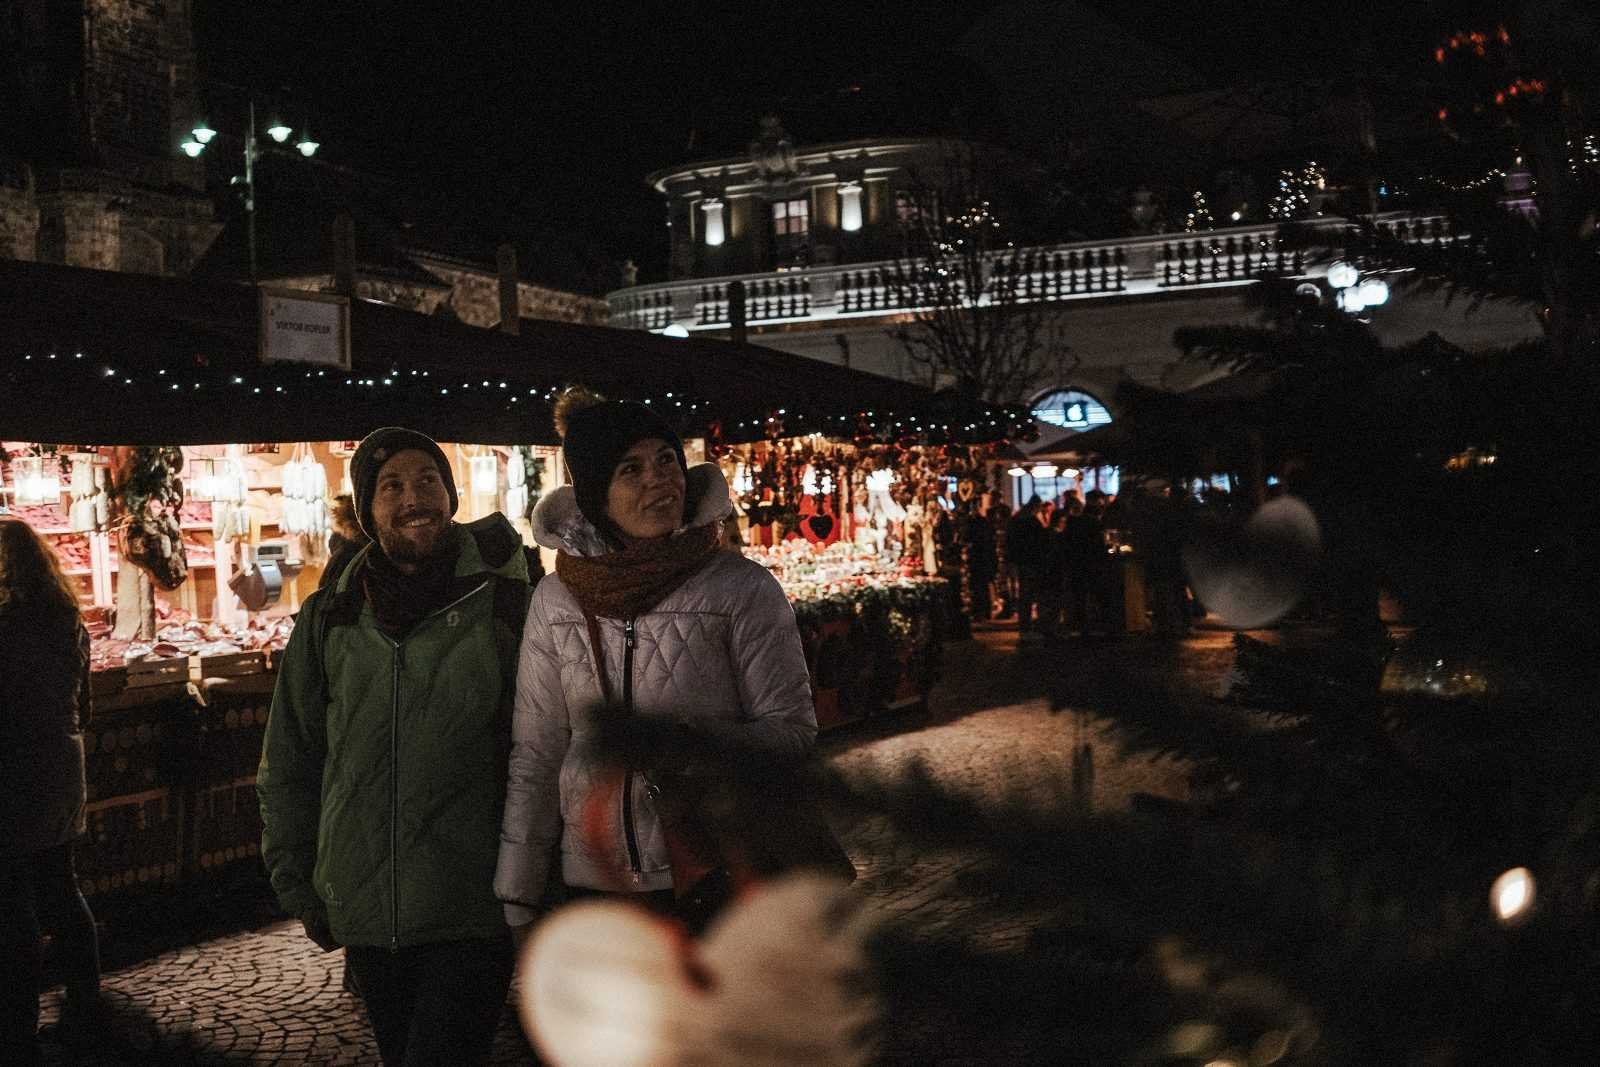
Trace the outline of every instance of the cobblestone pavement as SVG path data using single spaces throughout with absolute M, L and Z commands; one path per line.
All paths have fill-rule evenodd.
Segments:
M 255 898 L 229 932 L 203 931 L 179 917 L 168 947 L 129 952 L 125 942 L 138 942 L 139 912 L 102 913 L 109 959 L 103 985 L 112 1016 L 101 1046 L 81 1051 L 46 1042 L 46 1063 L 119 1064 L 379 1063 L 360 1004 L 341 988 L 341 953 L 323 954 L 300 933 L 298 924 L 271 918 L 257 881 L 241 893 Z M 1071 712 L 1051 713 L 1045 695 L 1050 676 L 1112 660 L 1176 672 L 1209 687 L 1221 680 L 1231 659 L 1227 634 L 1202 632 L 1178 645 L 1137 637 L 1100 642 L 1019 644 L 1014 627 L 983 625 L 973 639 L 946 646 L 944 676 L 928 709 L 861 723 L 824 737 L 823 756 L 846 773 L 890 772 L 921 759 L 942 782 L 989 796 L 1003 790 L 1057 795 L 1070 779 L 1074 742 L 1087 741 L 1095 750 L 1093 800 L 1097 809 L 1126 804 L 1135 791 L 1182 798 L 1187 787 L 1182 769 L 1169 763 L 1117 759 L 1106 736 Z M 842 833 L 862 875 L 858 884 L 889 915 L 911 918 L 931 931 L 981 905 L 953 889 L 968 861 L 959 855 L 918 856 L 880 823 L 869 820 Z M 496 1064 L 535 1062 L 508 1011 L 497 1036 Z M 1017 942 L 1027 931 L 1002 926 L 985 932 L 997 948 Z M 44 1023 L 53 1022 L 60 1010 L 58 987 L 44 997 Z

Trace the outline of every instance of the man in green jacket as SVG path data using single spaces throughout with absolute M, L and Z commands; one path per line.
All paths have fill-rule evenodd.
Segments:
M 499 514 L 462 527 L 451 520 L 458 499 L 448 460 L 431 438 L 393 426 L 373 432 L 359 445 L 351 469 L 358 521 L 375 542 L 353 558 L 335 583 L 306 599 L 281 664 L 257 780 L 264 826 L 262 852 L 280 902 L 325 951 L 344 945 L 351 973 L 362 992 L 385 1064 L 476 1063 L 487 1059 L 513 971 L 514 948 L 493 888 L 503 801 L 517 637 L 530 588 L 528 567 L 519 536 Z

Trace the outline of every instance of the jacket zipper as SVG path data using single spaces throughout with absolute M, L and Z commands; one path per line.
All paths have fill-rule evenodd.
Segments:
M 635 771 L 631 770 L 625 772 L 622 794 L 622 819 L 632 881 L 636 886 L 642 880 L 642 866 L 634 822 L 632 790 Z M 624 631 L 623 697 L 624 709 L 630 717 L 633 711 L 632 668 L 636 639 L 634 620 L 630 618 L 625 622 Z
M 391 952 L 398 952 L 398 724 L 400 679 L 404 664 L 403 643 L 390 638 L 385 633 L 384 637 L 394 648 L 392 675 L 391 710 L 391 785 L 390 792 L 391 808 L 390 817 L 391 873 Z M 413 635 L 420 626 L 473 596 L 488 586 L 490 582 L 486 581 L 462 596 L 424 617 L 410 630 Z
M 391 866 L 391 953 L 398 952 L 398 720 L 400 680 L 403 667 L 403 645 L 396 641 L 394 649 L 391 717 L 391 818 L 390 822 Z

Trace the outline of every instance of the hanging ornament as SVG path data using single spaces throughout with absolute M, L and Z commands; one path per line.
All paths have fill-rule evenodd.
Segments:
M 91 532 L 104 530 L 109 523 L 110 505 L 108 489 L 110 473 L 104 468 L 96 468 L 93 453 L 76 453 L 71 455 L 68 486 L 71 502 L 68 510 L 69 528 L 76 532 Z
M 212 499 L 213 535 L 216 540 L 225 543 L 249 536 L 251 526 L 250 510 L 245 505 L 248 492 L 242 461 L 234 455 L 227 458 L 215 460 L 213 466 Z
M 801 478 L 801 488 L 803 495 L 810 497 L 818 494 L 819 486 L 815 467 L 809 463 L 804 466 Z
M 283 529 L 288 534 L 319 538 L 325 536 L 330 527 L 326 503 L 327 483 L 325 470 L 316 458 L 310 445 L 300 442 L 294 446 L 290 461 L 282 467 Z

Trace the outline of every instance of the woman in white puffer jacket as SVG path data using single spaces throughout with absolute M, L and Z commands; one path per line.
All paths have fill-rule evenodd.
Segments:
M 803 760 L 815 740 L 816 722 L 805 657 L 792 608 L 776 580 L 759 565 L 719 545 L 720 525 L 732 513 L 727 483 L 714 463 L 687 467 L 679 437 L 648 406 L 567 394 L 557 408 L 572 483 L 542 497 L 532 517 L 537 542 L 558 552 L 556 572 L 539 582 L 530 607 L 519 662 L 508 785 L 495 887 L 511 927 L 524 927 L 539 916 L 554 861 L 564 884 L 576 891 L 647 893 L 658 909 L 670 903 L 674 879 L 653 789 L 637 769 L 618 770 L 595 759 L 596 712 L 607 705 L 636 716 L 668 716 L 705 740 L 756 748 L 779 759 Z

